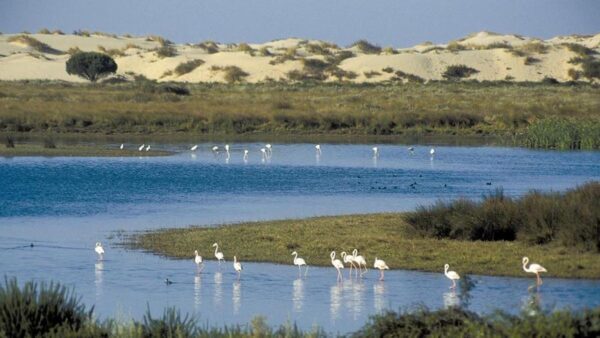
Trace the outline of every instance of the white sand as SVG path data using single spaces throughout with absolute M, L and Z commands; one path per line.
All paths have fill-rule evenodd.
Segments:
M 478 70 L 470 79 L 485 80 L 504 80 L 507 76 L 515 81 L 539 81 L 546 77 L 552 77 L 560 81 L 569 81 L 568 69 L 580 67 L 567 62 L 575 56 L 562 43 L 577 43 L 600 52 L 600 34 L 589 36 L 562 36 L 543 41 L 538 39 L 516 35 L 503 35 L 487 32 L 479 32 L 454 41 L 466 49 L 455 52 L 446 49 L 447 44 L 424 43 L 410 48 L 398 49 L 399 54 L 363 54 L 355 47 L 347 49 L 355 53 L 355 57 L 344 60 L 340 65 L 341 70 L 355 72 L 358 76 L 352 82 L 374 82 L 390 80 L 395 74 L 383 72 L 383 68 L 389 67 L 396 71 L 416 75 L 427 80 L 439 80 L 448 65 L 463 64 Z M 219 53 L 209 54 L 203 49 L 189 45 L 174 45 L 179 55 L 160 59 L 153 50 L 161 45 L 144 37 L 127 38 L 98 35 L 91 36 L 31 34 L 29 36 L 47 44 L 53 48 L 64 52 L 75 46 L 84 51 L 99 51 L 99 45 L 107 49 L 120 49 L 126 56 L 115 57 L 120 75 L 140 74 L 159 81 L 204 82 L 224 82 L 223 71 L 210 69 L 214 66 L 237 66 L 247 73 L 246 82 L 261 82 L 269 79 L 286 80 L 288 71 L 302 69 L 300 58 L 325 58 L 320 55 L 310 55 L 305 48 L 306 43 L 319 44 L 324 42 L 293 38 L 249 45 L 257 51 L 253 55 L 237 51 L 235 47 L 219 44 Z M 0 35 L 0 80 L 44 79 L 83 82 L 80 78 L 68 75 L 65 70 L 65 63 L 69 55 L 42 54 L 21 43 L 7 41 L 13 34 Z M 517 57 L 504 48 L 487 49 L 490 44 L 506 44 L 518 49 L 531 42 L 542 43 L 548 47 L 548 52 L 543 54 L 535 53 L 527 54 L 540 61 L 525 66 L 525 57 Z M 290 48 L 297 48 L 297 59 L 274 65 L 269 63 L 275 56 L 264 57 L 259 55 L 258 50 L 266 46 L 272 54 L 282 54 Z M 201 58 L 205 63 L 189 73 L 178 76 L 173 71 L 180 63 Z M 364 72 L 374 72 L 369 79 Z M 334 54 L 340 49 L 332 49 Z

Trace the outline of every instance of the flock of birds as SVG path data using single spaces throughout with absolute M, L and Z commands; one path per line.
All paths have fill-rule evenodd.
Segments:
M 272 148 L 273 148 L 271 144 L 266 144 L 260 148 L 262 162 L 263 161 L 271 159 L 272 155 Z M 143 151 L 147 152 L 151 150 L 151 146 L 148 144 L 143 144 L 138 147 L 138 151 L 142 152 Z M 229 144 L 225 144 L 223 148 L 227 159 L 230 159 L 231 155 L 230 150 L 231 149 Z M 373 147 L 372 146 L 373 158 L 378 159 L 380 154 L 379 149 L 377 146 Z M 315 151 L 317 156 L 321 156 L 322 152 L 320 144 L 315 144 Z M 243 149 L 243 159 L 245 162 L 248 161 L 249 153 L 249 149 Z M 214 145 L 211 149 L 214 154 L 218 154 L 221 150 L 220 146 Z M 196 144 L 189 148 L 190 152 L 194 152 L 198 150 L 199 146 L 200 145 Z M 429 153 L 432 158 L 435 154 L 435 148 L 431 148 Z M 414 147 L 411 146 L 407 148 L 410 153 L 414 153 Z M 124 150 L 125 149 L 125 145 L 121 144 L 119 149 Z
M 330 254 L 331 263 L 337 271 L 337 282 L 343 281 L 343 275 L 341 271 L 345 268 L 345 264 L 349 264 L 349 278 L 352 278 L 352 270 L 354 269 L 357 278 L 367 273 L 367 262 L 364 256 L 358 254 L 358 250 L 354 249 L 351 255 L 341 251 L 342 260 L 336 258 L 336 252 L 332 251 Z M 536 274 L 536 283 L 538 286 L 543 283 L 539 273 L 548 272 L 544 267 L 536 263 L 529 264 L 529 257 L 523 257 L 522 262 L 523 270 L 528 273 Z M 308 271 L 308 266 L 306 262 L 303 258 L 299 257 L 297 252 L 293 251 L 290 256 L 294 256 L 293 261 L 293 265 L 298 266 L 299 275 L 302 276 L 302 270 L 304 267 L 304 277 Z M 449 271 L 449 264 L 444 264 L 444 275 L 453 282 L 449 289 L 456 289 L 456 281 L 460 279 L 460 275 L 455 271 Z M 390 269 L 385 261 L 376 257 L 372 266 L 380 271 L 379 281 L 384 281 L 384 271 Z M 214 255 L 220 267 L 222 262 L 225 262 L 224 254 L 219 249 L 218 242 L 211 245 L 215 248 Z M 194 262 L 200 271 L 204 268 L 204 259 L 196 249 L 194 252 Z M 243 269 L 241 262 L 237 260 L 237 256 L 233 255 L 233 267 L 237 275 L 238 281 L 241 277 L 241 273 Z M 95 250 L 99 259 L 103 260 L 105 252 L 101 242 L 96 242 Z M 164 282 L 168 285 L 174 283 L 167 278 Z

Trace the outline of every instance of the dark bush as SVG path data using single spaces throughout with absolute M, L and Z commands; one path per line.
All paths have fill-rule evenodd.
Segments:
M 366 40 L 359 40 L 357 41 L 350 46 L 352 47 L 356 47 L 362 52 L 366 54 L 379 54 L 382 50 L 382 48 L 376 45 L 372 44 Z
M 444 79 L 451 80 L 458 80 L 463 78 L 467 78 L 474 74 L 478 73 L 479 71 L 473 68 L 469 67 L 465 65 L 450 65 L 442 75 Z
M 175 337 L 182 338 L 195 337 L 197 333 L 197 325 L 193 318 L 188 316 L 182 317 L 179 311 L 173 308 L 166 308 L 161 318 L 152 318 L 149 308 L 144 316 L 143 321 L 141 325 L 143 337 Z
M 50 138 L 46 138 L 43 143 L 43 147 L 49 149 L 55 149 L 56 147 L 56 145 L 54 141 Z
M 166 44 L 154 50 L 157 56 L 161 58 L 172 57 L 176 56 L 177 52 L 175 48 L 171 45 L 170 44 Z
M 5 144 L 6 148 L 15 148 L 14 139 L 12 137 L 8 136 L 6 138 L 6 142 Z
M 199 59 L 194 59 L 196 60 L 191 60 L 186 62 L 180 63 L 174 70 L 177 75 L 183 75 L 191 72 L 198 67 L 205 63 L 203 60 Z
M 95 82 L 99 79 L 117 71 L 117 65 L 111 57 L 105 54 L 93 52 L 80 52 L 71 56 L 66 63 L 66 70 L 68 74 L 79 76 L 92 82 Z
M 185 96 L 190 95 L 190 92 L 188 88 L 184 86 L 180 85 L 172 84 L 164 84 L 158 86 L 158 90 L 159 92 L 168 93 Z

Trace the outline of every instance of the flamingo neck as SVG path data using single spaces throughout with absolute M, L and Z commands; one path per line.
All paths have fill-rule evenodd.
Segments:
M 215 256 L 218 252 L 218 244 L 215 248 Z

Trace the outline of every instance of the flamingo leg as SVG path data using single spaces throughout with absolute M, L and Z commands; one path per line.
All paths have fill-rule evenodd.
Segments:
M 308 275 L 307 274 L 308 269 L 308 265 L 305 266 L 305 271 L 304 276 Z
M 383 281 L 384 277 L 384 273 L 383 270 L 380 270 L 380 279 L 378 280 Z

